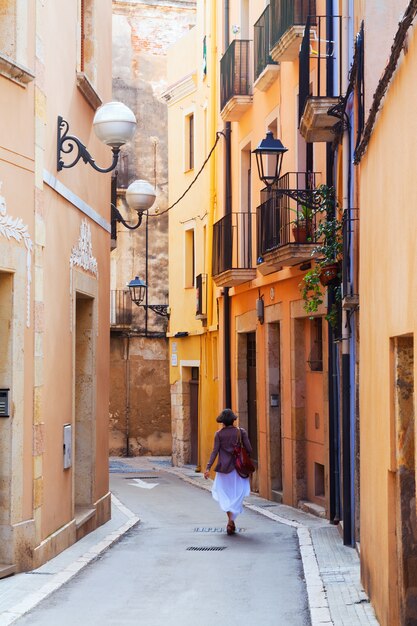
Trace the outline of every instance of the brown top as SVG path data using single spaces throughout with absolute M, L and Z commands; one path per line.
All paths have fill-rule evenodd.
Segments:
M 206 467 L 207 471 L 211 468 L 217 456 L 218 456 L 218 463 L 214 469 L 216 472 L 229 473 L 235 469 L 234 460 L 232 453 L 238 438 L 238 428 L 231 426 L 227 426 L 216 432 L 214 440 L 214 447 Z M 240 427 L 242 439 L 242 442 L 248 453 L 251 454 L 252 450 L 246 430 Z

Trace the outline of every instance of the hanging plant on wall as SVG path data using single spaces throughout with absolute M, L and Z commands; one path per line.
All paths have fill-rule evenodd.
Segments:
M 327 321 L 334 327 L 337 325 L 341 300 L 341 264 L 343 248 L 343 238 L 341 212 L 338 204 L 335 199 L 334 189 L 322 184 L 314 193 L 315 206 L 314 212 L 317 224 L 316 231 L 317 244 L 313 250 L 312 255 L 316 256 L 315 264 L 305 275 L 299 286 L 304 302 L 304 309 L 312 317 L 317 312 L 319 307 L 324 301 L 325 287 L 334 285 L 335 300 L 330 311 L 326 316 Z

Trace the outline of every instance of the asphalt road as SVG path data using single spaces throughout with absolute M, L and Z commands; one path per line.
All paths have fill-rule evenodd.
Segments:
M 17 626 L 266 626 L 308 626 L 310 622 L 297 538 L 294 529 L 247 510 L 237 520 L 238 533 L 230 538 L 225 532 L 226 517 L 208 492 L 194 487 L 162 469 L 131 474 L 112 474 L 112 492 L 129 508 L 141 518 L 141 523 L 130 531 L 115 545 L 32 611 L 16 622 Z

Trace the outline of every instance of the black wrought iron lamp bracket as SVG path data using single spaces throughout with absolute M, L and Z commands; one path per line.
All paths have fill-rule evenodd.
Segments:
M 163 317 L 169 317 L 170 313 L 169 309 L 169 305 L 163 304 L 156 304 L 152 305 L 133 302 L 139 307 L 143 307 L 145 309 L 150 309 L 155 313 Z
M 112 217 L 112 221 L 115 220 L 121 222 L 126 228 L 130 230 L 134 230 L 136 229 L 141 225 L 143 217 L 143 212 L 139 212 L 138 215 L 138 222 L 134 225 L 129 225 L 125 220 L 119 211 L 112 202 L 111 205 Z
M 154 305 L 143 305 L 145 306 L 149 309 L 150 309 L 155 313 L 163 317 L 169 317 L 169 306 L 167 305 L 160 304 L 156 304 Z
M 297 204 L 301 204 L 306 206 L 312 209 L 318 209 L 319 203 L 315 201 L 313 195 L 314 191 L 312 190 L 281 189 L 275 187 L 274 191 L 278 197 L 282 196 L 286 196 L 294 200 Z
M 87 164 L 91 165 L 96 171 L 103 173 L 107 173 L 115 169 L 119 158 L 120 147 L 112 147 L 113 157 L 112 164 L 107 168 L 103 168 L 99 167 L 82 142 L 75 136 L 69 134 L 69 125 L 67 121 L 62 118 L 62 116 L 58 116 L 57 129 L 57 172 L 65 168 L 71 168 L 75 166 L 81 158 Z M 65 154 L 70 154 L 75 150 L 77 151 L 72 161 L 66 164 L 62 157 Z

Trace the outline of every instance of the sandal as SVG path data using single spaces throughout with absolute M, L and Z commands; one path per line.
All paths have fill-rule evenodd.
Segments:
M 236 529 L 234 521 L 230 521 L 227 525 L 227 534 L 230 535 L 234 534 Z

